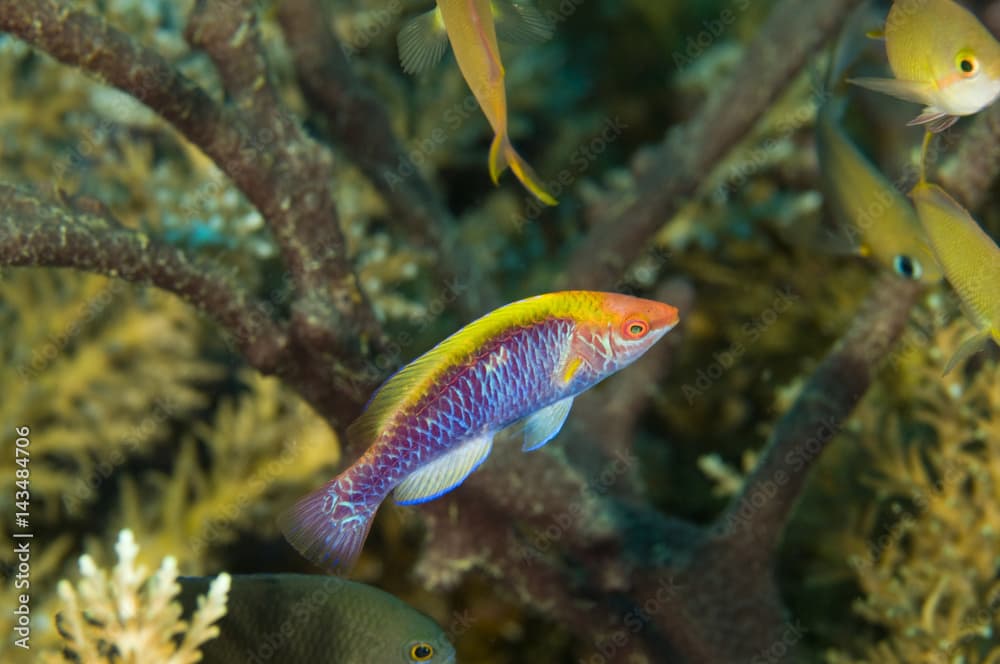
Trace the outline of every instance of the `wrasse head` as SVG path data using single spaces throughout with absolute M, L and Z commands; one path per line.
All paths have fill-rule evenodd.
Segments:
M 600 313 L 591 320 L 582 320 L 578 322 L 576 347 L 580 357 L 587 363 L 595 378 L 606 376 L 628 366 L 648 350 L 679 322 L 678 309 L 668 304 L 621 294 L 601 293 Z

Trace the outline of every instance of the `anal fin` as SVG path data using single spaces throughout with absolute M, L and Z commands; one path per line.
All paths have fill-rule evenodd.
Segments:
M 534 413 L 524 421 L 524 441 L 521 449 L 526 452 L 535 450 L 541 447 L 557 435 L 563 426 L 573 403 L 573 397 L 568 397 Z
M 446 493 L 458 486 L 488 457 L 492 447 L 493 432 L 490 432 L 468 441 L 412 473 L 395 488 L 394 496 L 397 503 L 403 505 L 415 504 L 429 501 Z

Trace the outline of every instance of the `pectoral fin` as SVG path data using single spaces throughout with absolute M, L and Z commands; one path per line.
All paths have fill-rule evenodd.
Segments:
M 459 447 L 438 458 L 412 473 L 395 488 L 394 496 L 397 503 L 403 505 L 422 503 L 441 496 L 461 484 L 488 456 L 492 447 L 493 433 L 488 433 L 464 443 Z
M 525 44 L 538 44 L 550 39 L 554 30 L 552 23 L 532 4 L 523 0 L 493 0 L 492 7 L 497 37 L 502 40 L 510 43 Z
M 541 447 L 557 435 L 563 426 L 573 403 L 573 397 L 568 397 L 536 412 L 527 418 L 524 423 L 524 441 L 521 449 L 526 452 L 535 450 Z
M 987 329 L 976 334 L 963 342 L 947 364 L 943 374 L 949 373 L 955 366 L 981 351 L 985 349 L 992 336 L 991 331 Z
M 861 78 L 848 79 L 849 83 L 901 99 L 921 104 L 928 104 L 931 84 L 913 81 L 894 79 L 865 77 Z
M 436 8 L 410 20 L 403 26 L 398 34 L 397 39 L 400 61 L 404 71 L 411 74 L 422 72 L 432 67 L 439 62 L 447 47 L 448 41 L 444 23 L 440 11 Z
M 948 114 L 930 106 L 923 109 L 922 113 L 907 123 L 908 126 L 926 125 L 926 130 L 931 133 L 939 133 L 948 129 L 958 120 L 958 116 Z

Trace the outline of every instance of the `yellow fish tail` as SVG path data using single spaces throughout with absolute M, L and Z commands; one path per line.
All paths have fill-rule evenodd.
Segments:
M 498 133 L 494 138 L 489 151 L 489 171 L 494 184 L 498 183 L 499 177 L 509 166 L 523 186 L 539 200 L 547 205 L 554 206 L 559 202 L 545 190 L 538 175 L 516 151 L 505 133 Z

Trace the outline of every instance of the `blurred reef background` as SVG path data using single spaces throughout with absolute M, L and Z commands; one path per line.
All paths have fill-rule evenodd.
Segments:
M 538 0 L 556 31 L 544 45 L 502 45 L 513 142 L 561 202 L 543 210 L 508 172 L 494 188 L 485 163 L 492 134 L 451 56 L 425 74 L 409 77 L 399 67 L 395 34 L 429 3 L 401 0 L 165 1 L 161 0 L 0 1 L 0 519 L 8 542 L 15 531 L 15 427 L 30 427 L 31 652 L 13 646 L 18 561 L 10 546 L 0 547 L 2 661 L 28 662 L 59 649 L 57 581 L 78 578 L 77 559 L 85 553 L 109 568 L 119 530 L 130 528 L 148 569 L 173 555 L 181 574 L 316 572 L 280 537 L 277 515 L 359 452 L 341 446 L 341 433 L 382 379 L 470 320 L 510 300 L 562 288 L 601 288 L 663 299 L 681 307 L 682 325 L 641 362 L 581 398 L 556 442 L 528 456 L 501 440 L 489 462 L 455 493 L 417 508 L 383 507 L 353 577 L 383 588 L 437 620 L 457 647 L 459 662 L 673 662 L 986 663 L 1000 661 L 1000 380 L 995 348 L 943 377 L 944 363 L 972 330 L 944 283 L 923 291 L 815 238 L 830 237 L 813 143 L 818 72 L 854 2 L 603 0 Z M 999 109 L 960 122 L 939 139 L 931 172 L 998 238 Z M 921 130 L 904 126 L 914 106 L 850 90 L 847 131 L 891 180 L 913 184 Z M 1000 30 L 1000 2 L 970 5 L 995 34 Z M 875 42 L 858 67 L 885 72 L 884 54 Z

